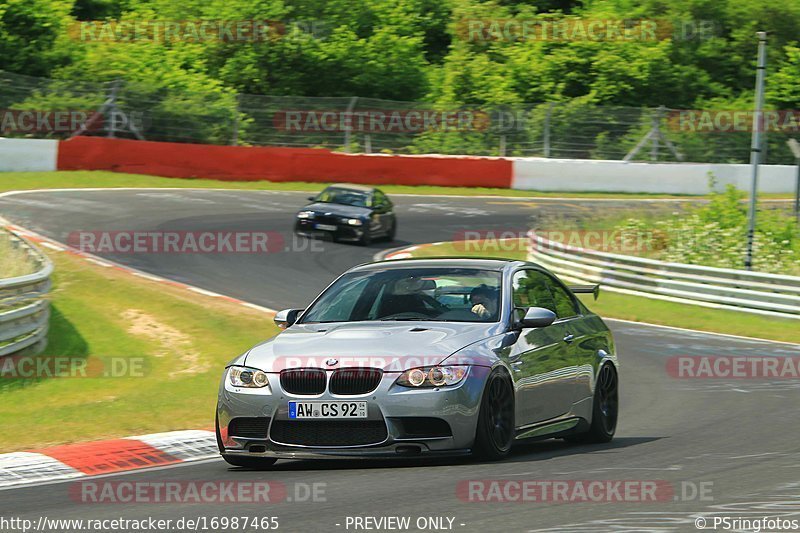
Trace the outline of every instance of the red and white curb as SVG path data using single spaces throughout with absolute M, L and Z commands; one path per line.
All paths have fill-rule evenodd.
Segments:
M 218 457 L 218 451 L 214 432 L 205 430 L 184 430 L 99 441 L 62 445 L 35 451 L 0 454 L 0 490 L 38 482 L 46 482 L 121 472 L 144 468 L 169 465 Z
M 219 456 L 214 432 L 206 430 L 181 430 L 115 439 L 64 445 L 38 450 L 0 454 L 0 490 L 33 484 L 175 464 L 212 458 Z M 48 249 L 80 257 L 99 266 L 116 269 L 152 281 L 196 292 L 210 297 L 219 298 L 273 315 L 275 310 L 187 284 L 178 282 L 132 268 L 64 245 L 54 240 L 32 231 L 12 224 L 0 217 L 0 225 L 15 233 Z
M 373 256 L 373 260 L 377 261 L 406 259 L 414 257 L 413 252 L 423 248 L 444 244 L 443 242 L 435 242 L 433 243 L 426 243 L 404 247 L 394 248 L 382 251 L 377 253 Z

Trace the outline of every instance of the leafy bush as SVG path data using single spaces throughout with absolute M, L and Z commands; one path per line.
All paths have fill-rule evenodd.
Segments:
M 729 184 L 724 191 L 713 193 L 709 202 L 700 206 L 690 208 L 683 214 L 676 213 L 674 217 L 649 224 L 638 219 L 628 219 L 616 228 L 621 234 L 644 243 L 649 256 L 665 261 L 728 268 L 742 269 L 746 251 L 747 223 L 747 205 L 743 200 L 745 195 Z M 794 217 L 788 212 L 775 208 L 758 211 L 753 250 L 753 270 L 769 273 L 800 274 L 800 229 Z

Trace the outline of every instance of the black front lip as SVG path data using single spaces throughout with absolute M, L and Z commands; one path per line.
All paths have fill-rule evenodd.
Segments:
M 328 447 L 293 445 L 288 445 L 274 442 L 269 439 L 261 439 L 232 437 L 244 447 L 242 448 L 227 448 L 223 453 L 227 455 L 232 455 L 254 457 L 280 457 L 289 459 L 316 458 L 345 458 L 349 457 L 370 458 L 394 458 L 428 456 L 449 456 L 468 455 L 472 450 L 454 448 L 450 449 L 434 450 L 428 446 L 428 442 L 452 439 L 452 437 L 422 439 L 398 439 L 390 437 L 383 442 L 365 445 L 351 446 L 334 446 Z M 408 454 L 396 449 L 410 446 L 419 447 L 419 452 Z M 267 449 L 263 452 L 252 452 L 248 449 L 250 445 L 263 445 Z
M 339 224 L 329 224 L 335 225 L 337 229 L 333 231 L 321 230 L 315 228 L 313 219 L 311 220 L 298 220 L 295 225 L 295 233 L 312 237 L 329 236 L 344 240 L 351 239 L 356 240 L 360 239 L 363 234 L 362 226 L 354 226 Z

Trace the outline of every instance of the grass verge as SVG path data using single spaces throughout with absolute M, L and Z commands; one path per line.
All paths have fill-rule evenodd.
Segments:
M 11 235 L 0 227 L 0 279 L 9 278 L 30 274 L 36 271 L 36 265 L 25 250 L 19 246 L 15 246 L 11 239 Z
M 230 302 L 143 279 L 118 270 L 101 267 L 62 253 L 49 253 L 56 266 L 52 296 L 52 314 L 48 347 L 40 357 L 99 358 L 115 357 L 129 365 L 136 363 L 134 375 L 123 377 L 52 377 L 33 380 L 1 379 L 0 425 L 4 430 L 0 435 L 0 453 L 67 443 L 173 430 L 211 428 L 213 424 L 217 387 L 224 365 L 236 355 L 277 332 L 270 317 L 261 312 Z M 36 421 L 37 431 L 30 431 L 31 420 Z
M 707 308 L 700 306 L 677 303 L 612 292 L 601 288 L 600 298 L 594 302 L 592 295 L 580 295 L 581 300 L 593 311 L 604 317 L 636 321 L 697 330 L 796 343 L 800 343 L 800 328 L 797 320 L 762 316 L 750 313 Z M 426 245 L 410 252 L 415 257 L 457 256 L 474 256 L 507 258 L 525 260 L 527 256 L 523 240 L 498 241 L 494 240 L 490 244 L 482 245 L 477 241 L 470 244 L 449 242 Z
M 201 179 L 184 179 L 132 174 L 117 173 L 105 171 L 56 171 L 54 172 L 10 172 L 0 173 L 0 191 L 60 188 L 91 188 L 95 187 L 112 188 L 220 188 L 240 190 L 304 191 L 317 192 L 330 183 L 286 182 L 254 181 L 241 182 Z M 599 192 L 584 193 L 564 192 L 547 192 L 490 188 L 385 185 L 380 188 L 390 194 L 453 195 L 474 196 L 531 197 L 617 198 L 694 198 L 696 197 L 650 194 L 634 194 Z

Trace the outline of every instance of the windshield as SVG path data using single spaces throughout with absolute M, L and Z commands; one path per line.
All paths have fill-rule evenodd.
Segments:
M 323 191 L 316 197 L 315 201 L 320 202 L 341 204 L 360 207 L 369 207 L 371 203 L 371 197 L 369 193 L 350 189 L 336 188 L 328 188 Z
M 475 322 L 495 322 L 499 320 L 500 308 L 500 272 L 474 269 L 434 268 L 403 268 L 350 273 L 340 277 L 304 314 L 301 323 L 343 322 L 356 321 L 400 321 L 405 320 Z

